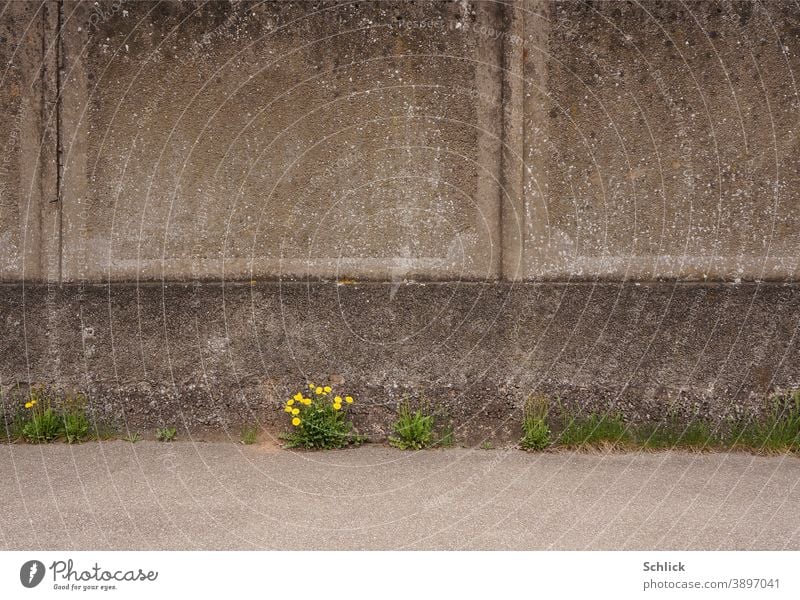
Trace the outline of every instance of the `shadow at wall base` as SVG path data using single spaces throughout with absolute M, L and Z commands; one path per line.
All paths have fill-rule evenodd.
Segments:
M 631 421 L 654 421 L 669 415 L 718 421 L 764 411 L 769 393 L 800 386 L 798 342 L 800 287 L 794 284 L 548 283 L 447 282 L 422 284 L 294 282 L 230 284 L 193 283 L 48 286 L 15 284 L 0 286 L 0 377 L 7 416 L 17 409 L 13 391 L 37 382 L 65 391 L 75 389 L 88 393 L 93 417 L 135 427 L 154 427 L 168 423 L 191 428 L 232 427 L 251 422 L 275 428 L 284 425 L 283 401 L 310 382 L 327 383 L 356 397 L 353 420 L 368 437 L 384 440 L 394 420 L 398 401 L 421 402 L 454 426 L 462 439 L 517 439 L 522 405 L 530 394 L 543 395 L 574 410 L 618 412 Z

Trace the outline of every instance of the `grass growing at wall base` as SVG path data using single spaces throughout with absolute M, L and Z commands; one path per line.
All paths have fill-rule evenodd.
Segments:
M 522 426 L 523 430 L 523 436 L 520 442 L 520 448 L 527 450 L 542 450 L 548 447 L 551 443 L 551 432 L 547 420 L 549 409 L 549 403 L 545 397 L 539 396 L 530 396 L 527 401 L 524 409 Z
M 407 404 L 402 404 L 399 409 L 398 418 L 394 425 L 394 435 L 389 437 L 389 444 L 402 450 L 415 449 L 421 449 L 429 446 L 433 437 L 434 419 L 432 415 L 426 414 L 420 409 L 412 412 Z
M 773 396 L 768 412 L 764 417 L 739 420 L 728 426 L 724 424 L 714 425 L 700 418 L 684 421 L 673 415 L 658 423 L 633 424 L 625 423 L 621 415 L 615 412 L 580 414 L 561 408 L 562 421 L 560 431 L 555 435 L 551 445 L 568 448 L 591 448 L 595 447 L 629 449 L 690 449 L 694 450 L 731 449 L 747 450 L 762 453 L 800 452 L 800 389 Z M 546 429 L 547 401 L 539 399 L 537 411 L 527 407 L 523 418 L 524 437 L 519 444 L 523 449 L 540 450 L 547 447 L 543 442 L 536 444 L 533 440 L 544 439 Z
M 643 448 L 656 449 L 684 448 L 699 449 L 709 449 L 721 445 L 722 441 L 714 431 L 710 425 L 700 420 L 694 420 L 685 425 L 674 419 L 670 419 L 665 422 L 660 423 L 640 425 L 635 428 L 635 443 Z
M 756 419 L 742 420 L 733 424 L 729 438 L 731 447 L 753 449 L 758 451 L 772 453 L 777 452 L 800 451 L 800 390 L 795 390 L 786 394 L 778 395 L 773 398 L 771 407 L 765 418 L 760 420 Z
M 631 443 L 632 437 L 621 416 L 616 413 L 601 414 L 593 413 L 584 417 L 566 414 L 564 418 L 562 431 L 556 436 L 555 442 L 560 445 L 568 447 L 581 447 L 602 446 L 606 445 L 615 446 L 627 445 Z

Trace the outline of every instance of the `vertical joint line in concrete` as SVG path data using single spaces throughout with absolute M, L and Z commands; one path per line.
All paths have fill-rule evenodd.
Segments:
M 525 190 L 527 155 L 526 151 L 527 127 L 525 115 L 525 88 L 526 84 L 525 73 L 525 47 L 526 33 L 525 24 L 526 8 L 523 0 L 519 13 L 519 31 L 521 42 L 519 72 L 519 84 L 521 88 L 520 99 L 520 114 L 521 137 L 519 149 L 521 154 L 519 161 L 520 165 L 520 190 L 521 198 L 519 216 L 521 233 L 519 243 L 519 268 L 522 269 L 526 252 L 526 219 Z
M 62 91 L 63 51 L 63 15 L 64 11 L 63 0 L 57 0 L 57 19 L 55 51 L 56 55 L 56 116 L 55 120 L 56 136 L 56 198 L 58 214 L 58 283 L 62 285 L 63 275 L 63 168 Z
M 504 225 L 505 203 L 505 195 L 507 188 L 506 165 L 506 146 L 508 142 L 506 115 L 505 111 L 508 98 L 508 86 L 506 70 L 507 64 L 505 35 L 502 35 L 500 45 L 500 109 L 499 113 L 500 117 L 499 127 L 501 139 L 498 165 L 499 169 L 499 179 L 501 186 L 498 192 L 498 199 L 499 203 L 497 217 L 498 221 L 499 271 L 499 280 L 506 280 L 505 249 L 506 242 L 505 237 L 506 229 Z M 499 4 L 498 9 L 500 13 L 499 26 L 502 31 L 506 31 L 509 23 L 508 16 L 508 6 L 504 4 Z
M 499 234 L 501 242 L 501 280 L 515 280 L 520 278 L 524 238 L 524 179 L 525 175 L 524 144 L 524 52 L 522 48 L 517 48 L 514 41 L 519 30 L 521 40 L 524 33 L 524 4 L 521 8 L 511 3 L 500 5 L 501 53 L 500 63 L 501 75 L 501 96 L 502 105 L 500 121 L 502 140 L 499 164 L 501 187 L 499 198 Z

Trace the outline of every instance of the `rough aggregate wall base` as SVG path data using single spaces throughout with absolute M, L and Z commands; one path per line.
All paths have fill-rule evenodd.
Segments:
M 369 405 L 360 415 L 363 425 L 380 434 L 402 394 L 425 395 L 471 428 L 497 427 L 531 390 L 585 405 L 616 406 L 633 419 L 657 417 L 676 401 L 686 414 L 698 407 L 713 417 L 759 405 L 768 389 L 797 385 L 796 288 L 798 273 L 798 148 L 796 133 L 799 14 L 793 3 L 557 2 L 132 2 L 9 3 L 0 21 L 7 43 L 0 50 L 7 68 L 0 105 L 2 281 L 1 385 L 42 381 L 88 389 L 100 413 L 147 424 L 185 419 L 190 426 L 278 418 L 269 408 L 305 377 L 341 376 Z M 391 280 L 395 283 L 335 287 L 331 284 L 161 285 L 158 279 L 283 279 L 294 276 Z M 603 285 L 445 283 L 403 287 L 403 279 L 609 280 Z M 633 284 L 665 280 L 774 281 L 768 286 Z M 114 287 L 55 283 L 118 280 Z M 56 132 L 65 150 L 60 185 Z M 138 289 L 124 281 L 154 280 Z
M 235 426 L 245 422 L 282 425 L 279 404 L 306 381 L 339 381 L 359 399 L 355 419 L 364 432 L 378 439 L 386 433 L 399 401 L 405 397 L 430 400 L 454 421 L 462 438 L 488 434 L 505 438 L 515 435 L 524 398 L 533 391 L 589 408 L 621 410 L 628 419 L 653 420 L 674 409 L 688 417 L 696 411 L 714 419 L 763 406 L 768 391 L 800 384 L 797 335 L 800 289 L 794 285 L 608 284 L 558 284 L 436 283 L 403 285 L 269 282 L 244 285 L 199 284 L 95 285 L 58 287 L 9 285 L 0 288 L 4 313 L 0 342 L 3 387 L 42 381 L 88 390 L 95 416 L 139 426 L 175 423 L 190 427 Z

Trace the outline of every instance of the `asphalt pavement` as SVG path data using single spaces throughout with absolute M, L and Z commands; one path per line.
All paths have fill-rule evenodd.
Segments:
M 0 445 L 0 548 L 69 550 L 178 549 L 729 549 L 800 549 L 800 458 L 796 456 L 755 456 L 743 453 L 687 453 L 681 452 L 587 453 L 562 451 L 533 454 L 514 449 L 446 449 L 406 452 L 378 445 L 329 452 L 299 452 L 283 450 L 270 443 L 247 446 L 231 442 L 142 442 L 109 441 L 73 445 Z

